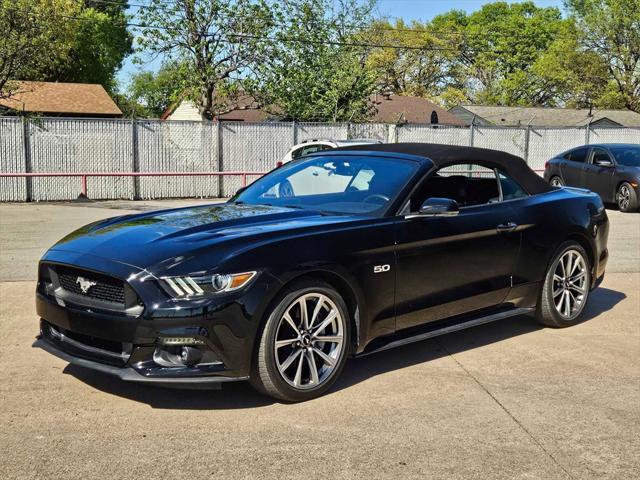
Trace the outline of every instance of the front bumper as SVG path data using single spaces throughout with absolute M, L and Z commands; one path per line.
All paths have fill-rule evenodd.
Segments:
M 111 263 L 86 254 L 79 262 L 74 258 L 67 258 L 63 252 L 50 251 L 42 261 L 48 264 L 78 266 L 83 269 L 112 276 L 123 280 L 134 289 L 143 306 L 137 311 L 108 311 L 87 303 L 83 304 L 75 302 L 75 296 L 59 296 L 58 290 L 49 288 L 47 282 L 39 281 L 36 294 L 36 310 L 42 320 L 40 334 L 34 345 L 73 364 L 116 376 L 126 381 L 170 386 L 214 388 L 222 383 L 249 379 L 256 335 L 273 290 L 278 288 L 277 280 L 265 272 L 258 277 L 247 290 L 214 298 L 174 299 L 169 297 L 151 277 L 138 282 L 140 269 Z M 171 365 L 158 361 L 156 356 L 167 337 L 172 338 L 186 337 L 196 339 L 198 343 L 192 345 L 203 353 L 202 360 L 192 364 Z
M 118 367 L 72 355 L 59 348 L 40 334 L 33 344 L 33 347 L 40 348 L 53 355 L 71 364 L 117 377 L 124 381 L 130 382 L 150 384 L 158 386 L 185 388 L 196 388 L 219 389 L 222 383 L 238 381 L 248 380 L 249 376 L 241 377 L 223 377 L 219 376 L 213 377 L 154 377 L 146 376 L 140 373 L 133 367 Z

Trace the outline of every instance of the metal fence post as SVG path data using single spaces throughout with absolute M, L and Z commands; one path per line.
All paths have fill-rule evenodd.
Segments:
M 23 133 L 23 144 L 25 164 L 25 173 L 32 173 L 31 147 L 30 140 L 30 122 L 25 116 L 21 116 L 22 129 Z M 25 195 L 27 203 L 32 200 L 32 178 L 28 176 L 25 180 Z
M 524 157 L 525 163 L 529 164 L 529 152 L 530 132 L 530 125 L 527 125 L 525 133 L 524 152 Z
M 217 149 L 217 168 L 219 172 L 223 172 L 223 143 L 222 126 L 219 118 L 216 122 Z M 224 197 L 224 176 L 220 175 L 218 178 L 218 197 L 220 198 Z
M 297 145 L 298 141 L 298 134 L 297 127 L 298 129 L 297 122 L 294 120 L 293 120 L 292 125 L 292 145 Z
M 398 125 L 394 124 L 388 124 L 387 127 L 387 143 L 398 143 Z
M 136 119 L 132 118 L 131 122 L 132 134 L 132 172 L 139 172 L 139 156 L 138 145 L 137 124 Z M 139 177 L 135 176 L 133 179 L 133 199 L 139 199 L 140 182 Z
M 473 147 L 474 145 L 474 141 L 475 127 L 473 121 L 472 122 L 470 126 L 470 129 L 469 146 Z
M 590 141 L 590 123 L 586 125 L 585 130 L 585 145 L 588 145 Z

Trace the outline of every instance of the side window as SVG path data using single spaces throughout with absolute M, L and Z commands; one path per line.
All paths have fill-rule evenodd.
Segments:
M 611 161 L 610 157 L 607 151 L 606 151 L 602 149 L 598 148 L 594 150 L 592 158 L 592 162 L 594 165 L 598 161 Z
M 501 171 L 498 176 L 500 183 L 502 195 L 502 200 L 511 200 L 519 198 L 527 197 L 528 193 L 514 180 L 506 175 Z
M 453 199 L 462 207 L 476 206 L 500 201 L 500 192 L 498 186 L 498 181 L 495 171 L 480 165 L 464 163 L 445 167 L 430 175 L 419 187 L 410 200 L 410 211 L 418 211 L 423 202 L 427 199 L 436 197 Z
M 329 145 L 317 144 L 313 144 L 311 145 L 307 145 L 297 149 L 292 152 L 292 159 L 295 160 L 303 156 L 333 148 Z
M 570 152 L 570 156 L 569 160 L 579 163 L 585 163 L 587 159 L 587 156 L 589 152 L 589 148 L 580 148 Z
M 292 151 L 291 156 L 293 160 L 296 160 L 301 157 L 303 153 L 302 153 L 305 147 L 302 147 Z

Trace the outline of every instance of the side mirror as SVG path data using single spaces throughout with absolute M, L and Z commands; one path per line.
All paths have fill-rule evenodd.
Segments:
M 595 161 L 595 165 L 601 167 L 605 167 L 609 168 L 614 166 L 611 160 L 607 160 L 603 159 L 601 160 L 597 160 Z
M 432 197 L 425 200 L 417 213 L 409 214 L 404 217 L 408 219 L 440 216 L 456 216 L 459 212 L 459 205 L 454 199 Z

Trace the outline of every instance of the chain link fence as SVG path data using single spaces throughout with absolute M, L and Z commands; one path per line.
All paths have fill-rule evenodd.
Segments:
M 382 124 L 270 122 L 261 123 L 233 122 L 212 123 L 208 122 L 106 119 L 81 119 L 0 117 L 0 173 L 89 172 L 265 172 L 271 170 L 293 145 L 312 139 L 374 139 L 386 142 L 419 142 L 482 147 L 505 151 L 524 158 L 533 170 L 542 170 L 546 160 L 570 148 L 587 143 L 640 143 L 640 128 L 608 127 L 578 127 L 554 128 L 473 126 L 467 127 L 416 124 L 396 125 Z M 89 177 L 87 187 L 91 199 L 140 198 L 144 199 L 230 196 L 242 185 L 242 177 L 186 176 L 167 176 L 163 177 Z M 80 179 L 75 177 L 25 178 L 6 178 L 0 178 L 0 201 L 28 201 L 68 200 L 76 198 L 80 190 Z

